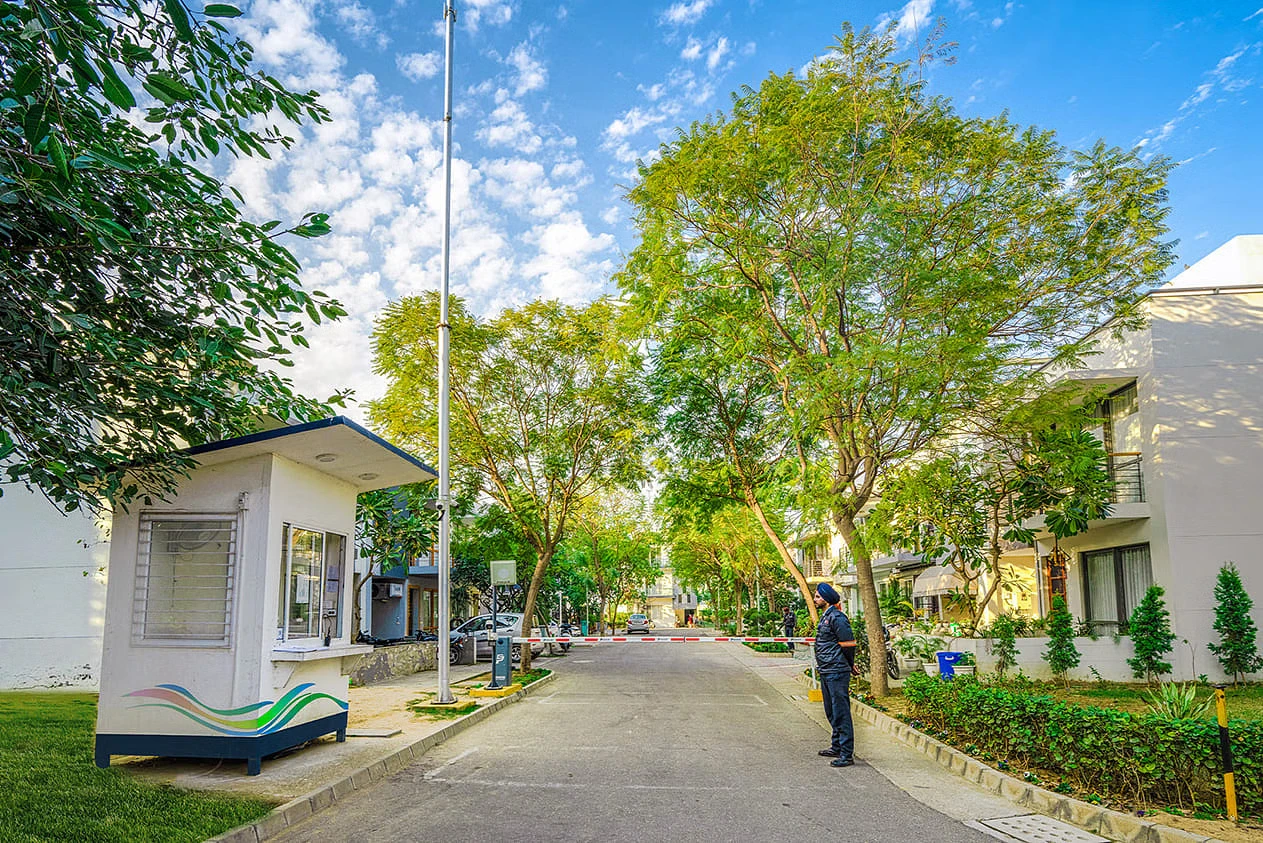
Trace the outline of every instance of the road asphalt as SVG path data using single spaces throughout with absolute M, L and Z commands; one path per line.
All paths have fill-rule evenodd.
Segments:
M 367 789 L 357 791 L 273 839 L 288 841 L 482 841 L 502 838 L 574 841 L 900 841 L 993 841 L 963 822 L 1025 813 L 1008 802 L 952 775 L 910 748 L 857 720 L 857 765 L 837 770 L 816 752 L 829 744 L 819 703 L 806 702 L 806 687 L 794 679 L 803 662 L 765 659 L 736 644 L 645 644 L 574 646 L 567 658 L 551 663 L 559 675 L 549 687 L 432 749 L 422 760 Z

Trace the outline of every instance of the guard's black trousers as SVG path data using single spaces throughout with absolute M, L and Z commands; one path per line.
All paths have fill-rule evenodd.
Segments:
M 831 748 L 837 751 L 839 758 L 849 759 L 853 758 L 854 736 L 849 695 L 849 685 L 851 676 L 848 672 L 835 675 L 821 674 L 820 679 L 825 714 L 832 727 Z

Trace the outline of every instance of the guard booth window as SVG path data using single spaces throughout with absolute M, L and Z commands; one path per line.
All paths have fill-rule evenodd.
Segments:
M 281 577 L 278 612 L 278 641 L 340 636 L 342 627 L 342 589 L 346 541 L 345 536 L 287 524 L 283 526 Z
M 169 644 L 180 643 L 208 646 L 226 646 L 230 644 L 237 552 L 237 518 L 235 514 L 165 514 L 141 513 L 137 573 L 134 592 L 133 637 L 136 642 Z

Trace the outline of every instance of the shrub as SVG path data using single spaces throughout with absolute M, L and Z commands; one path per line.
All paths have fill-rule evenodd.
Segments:
M 1016 645 L 1016 639 L 1017 626 L 1012 618 L 1006 615 L 999 615 L 990 627 L 991 646 L 993 655 L 997 658 L 996 671 L 1002 678 L 1007 669 L 1015 665 L 1018 657 L 1018 651 Z
M 1170 628 L 1170 616 L 1163 600 L 1164 591 L 1161 586 L 1154 585 L 1149 588 L 1129 619 L 1129 628 L 1136 656 L 1127 660 L 1132 669 L 1134 676 L 1153 683 L 1160 674 L 1171 672 L 1172 665 L 1163 659 L 1164 655 L 1171 653 L 1175 637 Z
M 1214 697 L 1209 697 L 1199 703 L 1196 699 L 1197 689 L 1195 683 L 1167 683 L 1159 686 L 1157 690 L 1143 696 L 1152 714 L 1173 720 L 1205 718 L 1214 702 Z
M 1220 636 L 1220 644 L 1210 643 L 1208 647 L 1217 657 L 1225 672 L 1232 676 L 1234 685 L 1240 680 L 1244 681 L 1245 674 L 1263 669 L 1263 657 L 1259 656 L 1257 648 L 1257 628 L 1251 616 L 1253 602 L 1245 590 L 1235 565 L 1227 562 L 1220 570 L 1214 592 L 1217 602 L 1213 627 Z
M 1080 790 L 1191 808 L 1195 803 L 1223 806 L 1218 727 L 1214 720 L 1173 720 L 1152 714 L 1134 715 L 1116 710 L 1071 705 L 1047 695 L 1014 691 L 1007 687 L 990 687 L 965 678 L 948 684 L 914 673 L 904 680 L 903 693 L 911 708 L 910 714 L 924 723 L 928 732 L 945 731 L 958 740 L 973 743 L 983 752 L 1026 766 L 1046 769 L 1070 779 Z M 1236 768 L 1238 801 L 1241 811 L 1263 811 L 1263 721 L 1232 720 L 1229 727 Z
M 1067 673 L 1071 669 L 1079 665 L 1081 657 L 1073 641 L 1074 636 L 1073 621 L 1063 597 L 1057 595 L 1053 600 L 1053 606 L 1048 618 L 1048 630 L 1049 644 L 1042 657 L 1056 675 L 1061 677 L 1064 683 L 1068 682 Z

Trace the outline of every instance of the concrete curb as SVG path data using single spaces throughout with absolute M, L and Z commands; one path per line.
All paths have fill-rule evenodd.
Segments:
M 896 719 L 852 698 L 852 713 L 922 753 L 953 773 L 987 790 L 1003 796 L 1017 806 L 1049 816 L 1120 843 L 1224 843 L 1218 839 L 1200 835 L 1087 803 L 1046 789 L 1005 774 L 962 752 Z
M 385 756 L 344 778 L 283 804 L 252 824 L 242 826 L 210 839 L 207 843 L 259 843 L 272 837 L 318 812 L 328 808 L 354 791 L 364 789 L 376 782 L 407 767 L 434 747 L 488 717 L 498 710 L 531 694 L 537 689 L 556 679 L 556 670 L 510 696 L 502 697 L 451 723 L 443 728 Z

